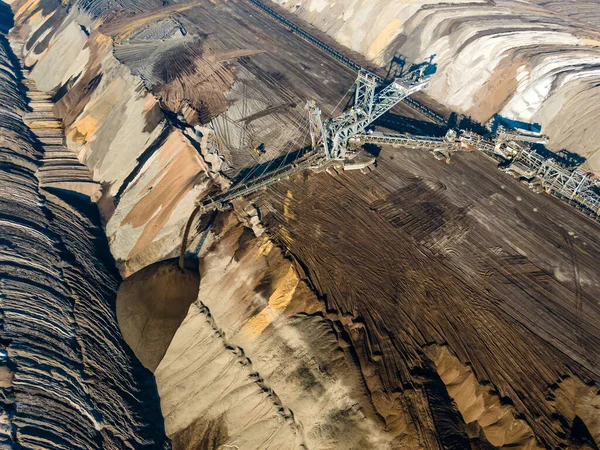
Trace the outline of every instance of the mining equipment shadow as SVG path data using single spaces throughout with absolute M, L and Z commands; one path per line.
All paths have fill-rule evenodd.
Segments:
M 380 155 L 382 148 L 381 146 L 375 144 L 371 144 L 367 143 L 362 146 L 363 149 L 369 154 L 377 158 Z
M 405 56 L 399 53 L 394 55 L 390 61 L 384 80 L 387 82 L 396 78 L 404 76 L 404 70 L 407 63 L 407 60 Z
M 587 158 L 564 149 L 557 152 L 550 150 L 543 144 L 535 143 L 529 144 L 535 152 L 539 154 L 543 157 L 549 159 L 554 159 L 558 165 L 568 169 L 579 167 L 581 165 L 586 162 Z
M 496 133 L 499 126 L 501 125 L 507 128 L 512 129 L 519 129 L 535 133 L 541 133 L 542 126 L 538 123 L 530 123 L 508 118 L 498 114 L 496 114 L 492 119 L 492 124 L 491 129 L 493 133 Z
M 399 133 L 407 133 L 417 135 L 424 135 L 438 137 L 444 137 L 448 130 L 448 127 L 443 126 L 430 122 L 411 118 L 395 114 L 388 112 L 375 121 L 373 125 L 383 127 Z
M 437 64 L 433 63 L 434 60 L 437 55 L 435 54 L 428 56 L 424 62 L 411 64 L 407 70 L 405 70 L 407 65 L 407 57 L 400 53 L 398 53 L 393 56 L 388 65 L 384 79 L 385 82 L 389 82 L 395 79 L 403 76 L 410 71 L 421 69 L 420 68 L 425 66 L 424 75 L 434 75 L 437 71 Z
M 193 252 L 187 250 L 184 255 L 184 259 L 191 257 L 192 258 L 198 258 L 198 255 L 202 248 L 208 236 L 209 231 L 212 229 L 217 235 L 219 230 L 215 230 L 216 227 L 213 228 L 217 215 L 217 211 L 214 211 L 209 215 L 200 216 L 198 224 L 196 228 L 196 233 L 201 236 Z M 223 222 L 218 222 L 219 224 Z M 186 264 L 185 260 L 184 265 Z
M 482 136 L 486 136 L 491 134 L 490 130 L 483 125 L 477 121 L 468 116 L 462 116 L 458 125 L 460 129 L 474 132 Z
M 233 181 L 233 187 L 252 173 L 255 176 L 260 176 L 268 173 L 268 170 L 272 167 L 276 168 L 285 165 L 290 164 L 297 159 L 303 156 L 313 148 L 309 146 L 268 161 L 245 168 L 240 171 Z

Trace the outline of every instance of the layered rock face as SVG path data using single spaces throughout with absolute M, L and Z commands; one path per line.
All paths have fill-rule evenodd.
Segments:
M 0 340 L 2 346 L 0 366 L 1 415 L 0 444 L 3 448 L 161 448 L 166 443 L 153 378 L 138 362 L 122 340 L 114 310 L 119 277 L 114 269 L 95 209 L 89 200 L 72 193 L 40 189 L 38 172 L 42 166 L 43 147 L 21 119 L 28 108 L 18 66 L 4 35 L 0 34 L 0 298 L 1 319 Z M 10 10 L 1 5 L 2 20 L 9 17 Z
M 112 254 L 125 281 L 118 292 L 117 315 L 123 335 L 142 363 L 155 374 L 166 431 L 175 448 L 241 449 L 312 448 L 376 449 L 458 448 L 594 448 L 599 444 L 597 319 L 597 226 L 551 198 L 540 200 L 517 182 L 498 173 L 490 162 L 472 152 L 450 167 L 424 154 L 382 152 L 379 168 L 367 175 L 303 174 L 254 198 L 261 211 L 246 201 L 237 201 L 235 211 L 193 220 L 187 255 L 198 262 L 199 272 L 179 272 L 170 258 L 177 256 L 183 231 L 197 200 L 222 189 L 249 166 L 258 166 L 306 143 L 301 113 L 305 99 L 318 98 L 326 114 L 337 109 L 356 74 L 306 44 L 244 0 L 186 3 L 173 2 L 17 0 L 12 5 L 17 23 L 10 39 L 34 81 L 55 103 L 53 111 L 65 127 L 67 151 L 86 165 L 102 190 L 98 203 Z M 429 8 L 411 2 L 409 10 L 396 9 L 398 16 L 414 10 L 412 39 L 421 39 L 418 17 L 431 16 L 435 28 L 441 13 L 458 9 L 473 20 L 464 33 L 484 22 L 476 13 L 499 8 L 486 3 L 436 5 Z M 396 37 L 394 25 L 387 27 L 389 2 L 371 2 L 346 13 L 347 19 L 367 17 L 359 33 L 380 27 L 379 16 L 389 35 L 371 56 L 384 55 Z M 448 46 L 463 26 L 448 19 Z M 447 75 L 438 60 L 439 77 L 457 75 L 447 56 Z M 324 2 L 318 7 L 325 19 L 331 11 Z M 480 79 L 467 69 L 470 86 Z M 252 152 L 261 143 L 267 154 Z
M 147 92 L 142 77 L 132 75 L 131 70 L 119 62 L 113 54 L 113 37 L 128 32 L 127 26 L 116 22 L 106 27 L 105 32 L 93 31 L 99 24 L 95 13 L 100 6 L 83 4 L 69 11 L 58 2 L 20 2 L 13 5 L 19 25 L 14 41 L 24 42 L 22 49 L 24 65 L 32 67 L 31 76 L 41 90 L 57 92 L 55 112 L 61 119 L 65 128 L 67 148 L 76 154 L 92 171 L 94 179 L 101 183 L 103 195 L 99 201 L 112 251 L 122 273 L 128 275 L 150 263 L 175 253 L 179 242 L 179 234 L 197 195 L 208 186 L 208 166 L 194 148 L 196 136 L 192 129 L 191 139 L 179 128 L 172 126 L 161 110 L 158 99 Z M 133 28 L 164 18 L 177 11 L 176 7 L 159 13 L 135 18 Z M 146 5 L 145 10 L 152 10 L 153 5 Z
M 201 289 L 188 299 L 186 279 L 178 280 L 176 271 L 161 261 L 177 255 L 184 226 L 197 198 L 229 183 L 219 171 L 242 168 L 250 162 L 251 145 L 267 141 L 269 150 L 264 162 L 299 141 L 297 125 L 305 100 L 319 82 L 305 77 L 293 54 L 284 59 L 260 49 L 257 38 L 234 22 L 220 22 L 217 28 L 238 33 L 232 43 L 202 34 L 200 11 L 229 19 L 232 13 L 206 3 L 190 11 L 190 4 L 148 5 L 140 11 L 123 3 L 120 15 L 100 4 L 77 3 L 66 8 L 60 2 L 14 2 L 16 25 L 11 38 L 37 87 L 50 92 L 56 103 L 54 110 L 65 126 L 67 148 L 83 161 L 103 187 L 103 196 L 98 200 L 112 252 L 123 275 L 129 277 L 119 292 L 118 318 L 125 337 L 142 362 L 155 373 L 166 428 L 175 448 L 356 448 L 393 448 L 406 431 L 399 427 L 390 433 L 372 405 L 360 371 L 342 328 L 327 320 L 323 306 L 300 278 L 293 263 L 263 235 L 253 208 L 214 219 L 207 230 L 206 218 L 194 225 L 189 252 L 200 257 Z M 321 89 L 332 104 L 346 90 L 354 75 L 341 73 L 341 79 Z M 267 72 L 268 65 L 287 64 L 299 77 L 286 82 L 282 73 Z M 321 80 L 334 62 L 311 62 Z M 239 1 L 235 14 L 243 15 L 247 6 Z
M 559 2 L 502 0 L 494 1 L 453 0 L 448 2 L 388 0 L 329 2 L 325 0 L 275 0 L 278 4 L 330 35 L 342 44 L 361 53 L 378 65 L 387 66 L 395 55 L 411 61 L 431 60 L 438 68 L 426 92 L 433 98 L 458 112 L 484 123 L 497 114 L 513 120 L 542 124 L 543 132 L 551 136 L 550 148 L 557 150 L 566 149 L 587 158 L 585 168 L 600 172 L 600 155 L 595 124 L 600 116 L 600 108 L 596 100 L 600 94 L 600 49 L 600 9 L 596 1 Z

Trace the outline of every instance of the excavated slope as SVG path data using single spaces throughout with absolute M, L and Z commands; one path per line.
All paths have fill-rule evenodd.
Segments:
M 600 172 L 600 149 L 596 124 L 600 117 L 600 106 L 597 99 L 600 95 L 600 4 L 596 1 L 577 1 L 563 2 L 496 0 L 453 0 L 441 3 L 429 0 L 352 0 L 337 2 L 322 0 L 274 0 L 280 5 L 330 35 L 340 43 L 364 55 L 375 64 L 387 66 L 395 55 L 410 62 L 430 59 L 438 68 L 426 92 L 437 101 L 484 124 L 496 114 L 515 120 L 542 124 L 543 132 L 551 136 L 550 147 L 555 150 L 567 149 L 589 159 L 584 167 Z
M 85 162 L 104 189 L 99 204 L 113 255 L 126 280 L 119 291 L 117 313 L 124 336 L 146 367 L 154 371 L 167 433 L 176 447 L 267 449 L 334 448 L 364 449 L 398 448 L 407 431 L 399 426 L 390 431 L 372 405 L 362 374 L 343 330 L 327 319 L 322 305 L 299 277 L 293 263 L 261 233 L 256 211 L 216 218 L 208 230 L 193 230 L 189 253 L 200 258 L 201 284 L 193 299 L 163 260 L 177 255 L 182 230 L 197 198 L 227 182 L 217 171 L 226 167 L 223 154 L 230 156 L 227 164 L 238 167 L 248 161 L 249 143 L 235 134 L 239 123 L 250 137 L 271 144 L 268 159 L 298 138 L 297 123 L 305 99 L 316 86 L 334 106 L 354 76 L 343 72 L 340 81 L 321 88 L 319 79 L 339 65 L 325 58 L 308 62 L 319 77 L 306 78 L 293 52 L 282 58 L 276 48 L 295 48 L 295 37 L 269 38 L 270 53 L 260 49 L 263 40 L 253 34 L 254 28 L 240 28 L 232 13 L 208 2 L 190 9 L 188 4 L 161 5 L 136 15 L 103 16 L 99 22 L 92 4 L 66 9 L 58 2 L 14 2 L 16 27 L 10 36 L 37 87 L 54 93 L 54 111 L 64 122 L 67 148 Z M 212 39 L 197 47 L 208 27 L 199 19 L 208 14 L 219 17 Z M 220 148 L 211 129 L 220 129 L 230 133 L 231 148 Z M 276 69 L 283 63 L 296 77 L 287 81 Z M 282 32 L 269 18 L 257 17 L 258 24 Z M 243 16 L 253 7 L 238 1 L 235 14 Z M 180 64 L 192 58 L 196 66 L 192 74 Z M 191 126 L 208 118 L 215 118 L 209 126 Z M 177 100 L 187 88 L 187 102 Z M 154 281 L 162 289 L 150 289 Z
M 157 397 L 152 395 L 154 381 L 123 342 L 115 317 L 115 295 L 120 278 L 111 265 L 112 261 L 93 204 L 76 195 L 42 190 L 37 176 L 44 150 L 21 118 L 28 107 L 23 89 L 19 83 L 20 73 L 4 35 L 0 35 L 0 246 L 0 340 L 2 348 L 0 355 L 1 422 L 0 445 L 4 448 L 85 448 L 89 449 L 162 448 L 165 440 Z M 2 6 L 3 19 L 7 11 Z
M 17 23 L 10 39 L 38 88 L 49 92 L 65 128 L 67 149 L 85 163 L 103 189 L 99 204 L 111 250 L 126 281 L 118 293 L 117 318 L 129 345 L 156 378 L 166 430 L 175 448 L 326 448 L 363 449 L 472 448 L 596 448 L 598 444 L 598 284 L 598 227 L 556 199 L 534 196 L 526 187 L 500 173 L 481 154 L 468 154 L 449 167 L 425 154 L 383 149 L 378 170 L 363 174 L 303 174 L 259 197 L 260 212 L 243 200 L 234 211 L 194 221 L 187 255 L 199 260 L 200 286 L 197 297 L 189 298 L 198 277 L 184 276 L 179 286 L 169 259 L 175 256 L 195 200 L 228 186 L 222 172 L 232 175 L 245 166 L 259 164 L 302 145 L 302 108 L 307 98 L 316 98 L 329 114 L 351 86 L 356 74 L 301 40 L 244 0 L 187 3 L 87 2 L 62 3 L 57 0 L 18 0 L 12 5 Z M 430 125 L 408 118 L 402 125 L 425 128 Z M 251 149 L 263 142 L 267 154 L 257 156 Z M 267 234 L 259 223 L 259 216 L 268 224 Z
M 340 315 L 359 357 L 377 410 L 390 423 L 402 420 L 425 447 L 477 448 L 476 438 L 500 448 L 595 448 L 600 442 L 600 397 L 599 284 L 596 254 L 600 250 L 599 227 L 582 215 L 565 209 L 559 199 L 536 195 L 515 180 L 493 169 L 494 163 L 477 153 L 460 154 L 450 166 L 423 152 L 406 149 L 383 148 L 376 172 L 341 174 L 335 177 L 321 175 L 282 182 L 261 197 L 261 210 L 268 211 L 263 219 L 274 237 L 303 263 L 313 286 L 326 301 L 328 313 Z M 451 397 L 461 416 L 455 415 L 442 393 Z M 441 379 L 447 392 L 436 385 Z

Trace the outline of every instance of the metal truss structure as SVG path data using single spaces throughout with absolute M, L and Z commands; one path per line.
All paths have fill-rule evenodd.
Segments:
M 203 201 L 198 206 L 201 213 L 224 209 L 233 200 L 263 189 L 307 168 L 322 168 L 337 160 L 342 160 L 346 157 L 349 138 L 365 130 L 367 126 L 403 99 L 426 86 L 428 78 L 423 76 L 422 70 L 417 70 L 402 78 L 397 79 L 377 93 L 381 79 L 368 71 L 360 71 L 356 82 L 355 105 L 338 117 L 323 123 L 321 111 L 315 101 L 309 101 L 306 106 L 309 117 L 309 128 L 311 137 L 312 151 L 300 159 L 237 185 L 218 195 Z
M 408 134 L 388 134 L 377 132 L 357 135 L 350 139 L 350 143 L 364 144 L 367 143 L 379 145 L 389 145 L 394 147 L 398 146 L 412 148 L 417 148 L 433 150 L 444 147 L 448 144 L 444 138 L 427 136 L 420 136 Z
M 336 50 L 331 46 L 312 35 L 287 19 L 270 7 L 259 0 L 249 0 L 249 2 L 259 8 L 268 15 L 279 22 L 302 39 L 333 57 L 338 61 L 356 72 L 363 70 L 361 66 L 346 56 Z M 407 96 L 406 102 L 414 109 L 418 110 L 431 120 L 439 125 L 446 126 L 446 120 L 434 111 L 426 106 Z M 382 81 L 378 76 L 378 81 Z
M 237 185 L 220 194 L 213 197 L 209 197 L 199 204 L 200 211 L 202 214 L 216 210 L 224 210 L 228 208 L 231 201 L 264 189 L 269 186 L 288 178 L 295 173 L 312 168 L 321 168 L 327 165 L 322 155 L 313 153 L 292 163 L 268 172 Z
M 507 167 L 507 171 L 512 171 L 528 180 L 530 185 L 540 184 L 546 192 L 566 200 L 588 213 L 592 214 L 596 219 L 600 218 L 600 185 L 594 175 L 580 169 L 568 170 L 561 167 L 552 159 L 546 159 L 532 149 L 523 147 L 521 151 L 512 164 Z
M 600 220 L 600 182 L 595 176 L 579 169 L 569 170 L 563 168 L 550 159 L 546 159 L 529 147 L 527 143 L 547 144 L 547 137 L 539 134 L 507 130 L 500 127 L 492 140 L 473 132 L 449 130 L 444 138 L 430 136 L 400 135 L 367 132 L 367 127 L 401 101 L 405 100 L 436 123 L 446 125 L 444 118 L 409 96 L 427 87 L 430 78 L 424 74 L 425 65 L 382 87 L 382 78 L 363 69 L 357 64 L 328 45 L 317 39 L 268 7 L 259 0 L 248 0 L 252 3 L 299 35 L 303 39 L 331 55 L 350 68 L 358 71 L 353 106 L 345 111 L 340 116 L 323 121 L 322 112 L 314 100 L 307 102 L 312 150 L 293 162 L 232 187 L 220 194 L 198 202 L 186 225 L 180 255 L 180 264 L 182 268 L 189 232 L 195 215 L 228 208 L 231 201 L 266 188 L 302 170 L 324 168 L 337 162 L 347 160 L 349 153 L 349 144 L 371 143 L 431 150 L 438 159 L 444 158 L 450 163 L 450 154 L 457 151 L 480 151 L 512 162 L 504 170 L 527 181 L 530 187 L 543 190 L 564 200 Z
M 527 182 L 530 187 L 559 197 L 600 220 L 600 184 L 595 176 L 580 170 L 567 170 L 551 159 L 544 158 L 530 147 L 528 143 L 547 143 L 547 137 L 539 134 L 508 130 L 501 127 L 494 137 L 485 137 L 471 131 L 459 130 L 449 130 L 445 137 L 421 136 L 406 134 L 394 134 L 366 131 L 374 121 L 401 101 L 428 85 L 428 77 L 423 75 L 423 70 L 414 71 L 382 87 L 381 78 L 367 71 L 361 70 L 357 78 L 353 105 L 337 117 L 322 121 L 322 112 L 314 100 L 307 102 L 306 109 L 308 113 L 312 150 L 301 159 L 238 185 L 221 194 L 201 202 L 198 206 L 202 213 L 227 208 L 231 201 L 265 188 L 302 170 L 322 168 L 337 161 L 347 161 L 353 155 L 349 147 L 368 143 L 431 150 L 437 158 L 450 162 L 450 154 L 459 151 L 480 151 L 511 163 L 502 169 Z
M 441 160 L 444 156 L 448 162 L 450 154 L 459 151 L 480 151 L 490 155 L 499 156 L 502 160 L 513 161 L 502 169 L 523 180 L 531 187 L 539 192 L 543 191 L 565 200 L 574 206 L 591 215 L 596 219 L 600 219 L 600 181 L 594 175 L 579 169 L 571 170 L 563 168 L 552 159 L 544 158 L 525 143 L 547 143 L 547 137 L 543 135 L 526 134 L 500 129 L 492 141 L 476 133 L 463 130 L 457 132 L 450 130 L 444 138 L 428 136 L 419 136 L 407 134 L 386 134 L 379 132 L 371 132 L 354 136 L 350 143 L 362 144 L 369 143 L 380 145 L 400 146 L 407 148 L 431 150 Z
M 540 144 L 548 144 L 549 138 L 545 135 L 534 133 L 530 133 L 516 132 L 508 130 L 500 125 L 496 133 L 496 143 L 509 141 L 520 142 L 524 142 Z
M 309 129 L 311 138 L 312 148 L 313 150 L 317 150 L 321 149 L 327 158 L 331 157 L 329 146 L 328 138 L 323 125 L 321 115 L 321 111 L 314 100 L 310 100 L 307 104 L 305 108 L 308 112 L 309 118 Z
M 343 160 L 347 158 L 349 139 L 365 132 L 366 128 L 401 101 L 411 95 L 423 89 L 428 85 L 429 77 L 424 75 L 424 67 L 409 73 L 405 77 L 398 78 L 386 86 L 379 90 L 381 78 L 365 70 L 361 70 L 356 81 L 356 87 L 354 105 L 337 117 L 322 122 L 320 111 L 314 101 L 308 101 L 306 108 L 309 112 L 311 136 L 314 151 L 324 153 L 329 159 Z

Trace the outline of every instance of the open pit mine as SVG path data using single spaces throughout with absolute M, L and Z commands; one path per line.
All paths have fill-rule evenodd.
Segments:
M 169 449 L 244 450 L 599 449 L 600 443 L 600 9 L 599 1 L 451 0 L 0 0 L 0 449 Z

